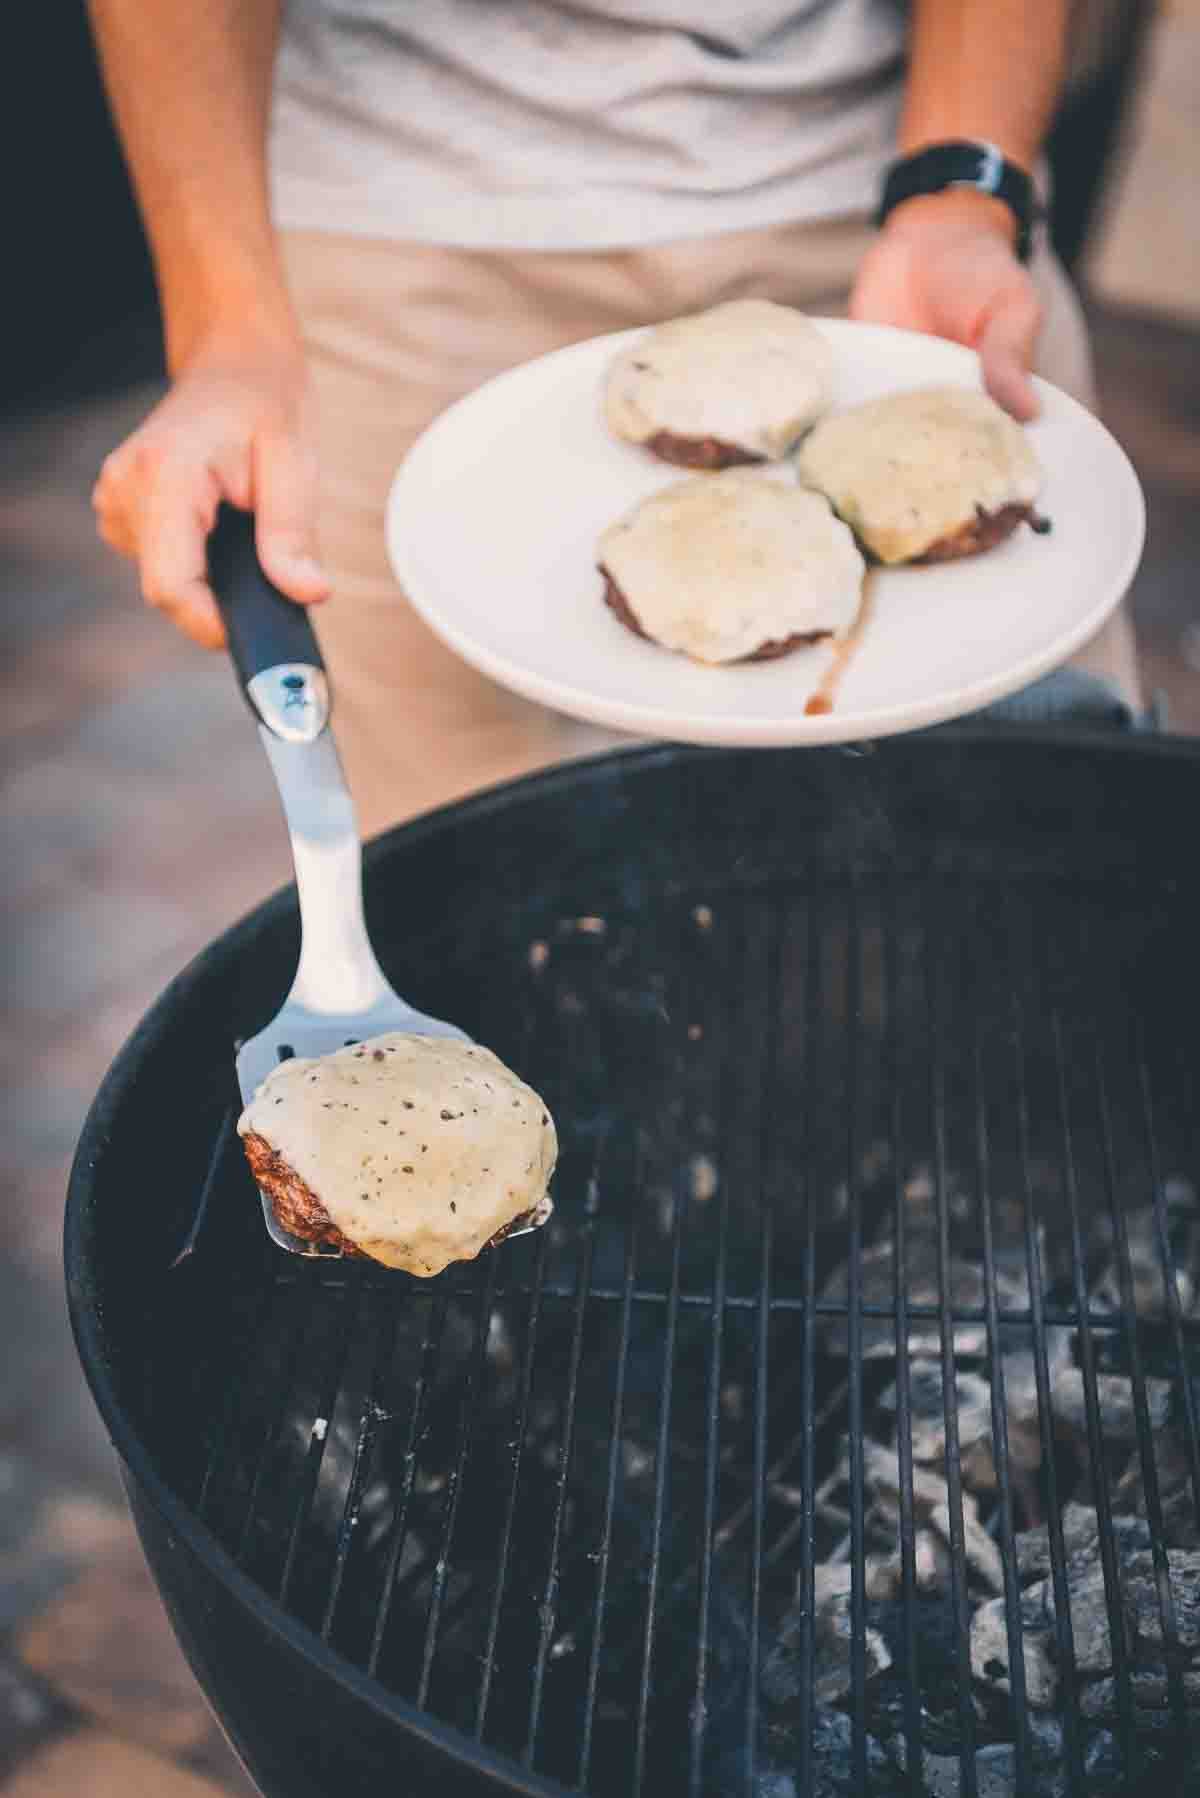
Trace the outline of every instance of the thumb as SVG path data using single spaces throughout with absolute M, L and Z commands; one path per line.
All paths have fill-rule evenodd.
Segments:
M 977 345 L 984 385 L 993 399 L 1019 421 L 1026 422 L 1038 416 L 1040 406 L 1030 375 L 1041 316 L 1036 299 L 1031 295 L 1007 300 L 990 316 L 979 337 Z
M 302 604 L 318 603 L 329 595 L 329 583 L 319 559 L 315 530 L 316 498 L 316 471 L 312 455 L 291 435 L 261 436 L 254 445 L 253 484 L 257 551 L 265 573 L 284 594 Z

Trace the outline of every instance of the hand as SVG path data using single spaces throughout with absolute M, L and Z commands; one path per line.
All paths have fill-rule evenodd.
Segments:
M 316 463 L 310 437 L 304 366 L 298 345 L 244 341 L 203 344 L 192 353 L 164 399 L 104 463 L 92 497 L 101 536 L 110 546 L 137 562 L 144 600 L 167 613 L 184 633 L 206 648 L 224 645 L 225 630 L 206 578 L 206 543 L 221 500 L 256 513 L 258 555 L 267 575 L 281 591 L 300 604 L 316 604 L 328 595 L 328 584 L 317 558 L 315 537 Z
M 985 386 L 994 399 L 1021 422 L 1035 417 L 1040 409 L 1030 375 L 1042 313 L 1030 275 L 1015 255 L 1015 223 L 1005 203 L 970 190 L 952 189 L 940 194 L 914 198 L 899 205 L 889 216 L 861 266 L 850 301 L 851 318 L 898 326 L 954 340 L 978 351 Z

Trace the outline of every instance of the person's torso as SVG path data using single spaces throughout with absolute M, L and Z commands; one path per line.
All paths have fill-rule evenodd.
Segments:
M 279 223 L 484 247 L 605 248 L 867 209 L 894 133 L 905 15 L 894 0 L 570 0 L 286 0 L 270 146 L 274 201 Z

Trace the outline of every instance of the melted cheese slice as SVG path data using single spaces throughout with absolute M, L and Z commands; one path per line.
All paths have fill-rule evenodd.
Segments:
M 295 1058 L 280 1064 L 264 1081 L 239 1121 L 239 1134 L 260 1134 L 303 1180 L 344 1235 L 374 1259 L 423 1276 L 435 1274 L 453 1261 L 473 1258 L 504 1225 L 544 1204 L 557 1156 L 556 1129 L 541 1099 L 488 1050 L 452 1039 L 392 1033 L 313 1059 Z
M 661 325 L 623 353 L 612 364 L 604 393 L 608 427 L 621 439 L 641 444 L 662 430 L 684 438 L 713 439 L 770 460 L 781 458 L 830 403 L 833 355 L 819 329 L 795 309 L 757 298 L 729 302 Z
M 599 563 L 618 588 L 647 635 L 660 644 L 701 662 L 717 664 L 744 660 L 766 644 L 816 632 L 842 637 L 852 626 L 860 604 L 864 563 L 850 532 L 820 496 L 761 472 L 736 469 L 689 478 L 661 490 L 604 533 L 599 544 Z
M 911 560 L 974 521 L 979 509 L 992 514 L 1009 505 L 1032 505 L 1041 487 L 1041 470 L 1023 429 L 983 392 L 957 388 L 938 388 L 887 395 L 821 421 L 804 442 L 797 462 L 800 477 L 823 494 L 871 552 L 887 564 Z

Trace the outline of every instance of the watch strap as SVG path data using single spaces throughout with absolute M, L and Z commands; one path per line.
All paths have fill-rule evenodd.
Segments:
M 1028 262 L 1032 247 L 1032 232 L 1037 213 L 1033 181 L 1027 171 L 1007 159 L 991 144 L 963 140 L 932 145 L 893 163 L 888 171 L 875 221 L 880 226 L 894 208 L 909 199 L 958 187 L 967 187 L 999 199 L 1010 208 L 1017 225 L 1016 252 L 1021 261 Z

